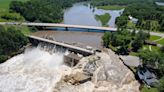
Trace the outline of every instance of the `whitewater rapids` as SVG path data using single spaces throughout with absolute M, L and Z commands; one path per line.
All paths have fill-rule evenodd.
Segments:
M 55 53 L 51 54 L 38 48 L 34 48 L 32 49 L 28 49 L 22 54 L 16 56 L 8 60 L 4 63 L 0 65 L 0 92 L 52 92 L 53 90 L 53 88 L 56 84 L 60 80 L 63 75 L 68 74 L 71 72 L 71 68 L 68 67 L 63 64 L 63 60 L 64 54 L 62 53 Z

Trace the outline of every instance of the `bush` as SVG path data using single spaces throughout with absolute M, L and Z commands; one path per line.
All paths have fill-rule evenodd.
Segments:
M 8 58 L 8 56 L 6 55 L 0 55 L 0 63 L 1 63 L 5 62 Z

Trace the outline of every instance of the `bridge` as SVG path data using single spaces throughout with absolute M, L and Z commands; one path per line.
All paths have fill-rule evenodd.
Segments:
M 52 40 L 47 39 L 35 36 L 30 35 L 26 36 L 28 37 L 31 43 L 35 44 L 39 44 L 39 42 L 44 42 L 52 44 L 58 46 L 63 47 L 69 50 L 70 51 L 81 54 L 85 56 L 94 54 L 94 50 L 90 50 L 85 48 L 78 47 L 73 45 L 71 45 L 64 43 L 59 42 Z
M 22 22 L 0 22 L 0 25 L 18 25 L 29 26 L 44 27 L 59 27 L 66 28 L 67 31 L 68 29 L 69 28 L 73 28 L 86 29 L 97 30 L 108 31 L 112 32 L 110 31 L 117 31 L 117 28 L 103 27 L 91 26 L 77 25 L 64 24 L 52 23 L 36 23 Z

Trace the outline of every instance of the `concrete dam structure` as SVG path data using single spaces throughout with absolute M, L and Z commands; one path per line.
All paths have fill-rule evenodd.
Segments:
M 78 46 L 70 45 L 65 43 L 59 42 L 52 40 L 47 39 L 35 36 L 30 35 L 26 37 L 30 38 L 29 39 L 30 43 L 32 43 L 32 45 L 38 46 L 38 44 L 42 42 L 45 43 L 49 44 L 54 45 L 54 46 L 56 49 L 57 51 L 59 48 L 59 51 L 66 50 L 71 51 L 69 52 L 73 52 L 77 54 L 82 54 L 80 55 L 86 56 L 91 55 L 95 53 L 95 50 L 94 50 L 90 48 L 91 49 L 87 48 L 77 47 Z

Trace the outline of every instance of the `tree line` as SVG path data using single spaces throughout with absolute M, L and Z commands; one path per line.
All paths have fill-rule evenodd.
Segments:
M 98 6 L 115 5 L 126 6 L 126 7 L 122 15 L 123 16 L 121 16 L 116 19 L 116 23 L 118 27 L 125 27 L 123 28 L 127 27 L 128 21 L 129 21 L 128 16 L 131 15 L 133 17 L 138 19 L 139 20 L 136 25 L 137 28 L 148 30 L 155 31 L 164 31 L 164 8 L 163 6 L 159 6 L 155 3 L 156 1 L 163 2 L 164 2 L 163 0 L 91 0 L 91 4 L 94 6 Z
M 164 31 L 164 8 L 163 6 L 159 6 L 157 5 L 153 2 L 146 2 L 145 0 L 145 3 L 136 3 L 128 6 L 123 13 L 122 17 L 123 16 L 127 16 L 126 17 L 130 15 L 138 19 L 139 20 L 136 25 L 137 28 L 148 30 L 153 31 Z
M 73 3 L 81 1 L 87 1 L 85 0 L 30 0 L 26 2 L 16 1 L 12 1 L 10 5 L 10 12 L 16 12 L 21 14 L 27 21 L 34 22 L 51 22 L 55 23 L 62 22 L 63 18 L 64 9 L 65 9 L 72 6 Z
M 21 32 L 22 31 L 18 30 L 14 27 L 8 27 L 0 26 L 0 63 L 2 63 L 7 60 L 10 56 L 14 55 L 14 53 L 16 53 L 21 48 L 25 45 L 27 44 L 28 40 Z
M 109 32 L 105 33 L 103 37 L 102 37 L 104 45 L 104 46 L 108 48 L 108 47 L 112 47 L 111 46 L 116 48 L 117 49 L 113 49 L 119 54 L 121 54 L 125 55 L 129 54 L 130 50 L 131 51 L 137 52 L 144 44 L 144 41 L 148 39 L 149 39 L 150 35 L 148 32 L 139 31 L 137 34 L 135 30 L 132 32 L 129 31 L 125 29 L 121 29 L 116 32 L 112 33 Z

